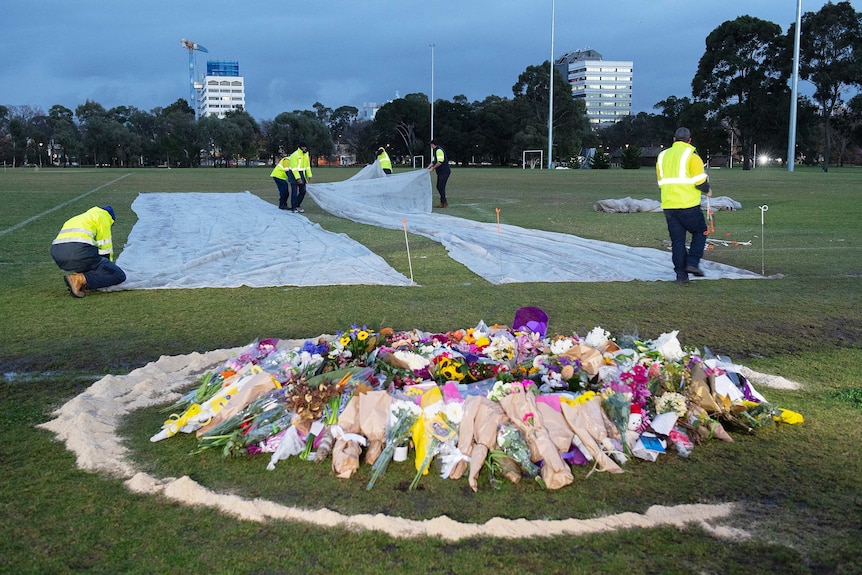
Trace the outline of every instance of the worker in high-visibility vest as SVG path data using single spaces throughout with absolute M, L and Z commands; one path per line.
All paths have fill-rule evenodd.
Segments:
M 390 158 L 384 147 L 379 147 L 377 151 L 377 161 L 379 162 L 380 166 L 385 174 L 392 174 L 392 166 Z
M 119 284 L 125 281 L 126 275 L 114 262 L 112 239 L 112 226 L 115 221 L 114 209 L 109 206 L 95 207 L 66 221 L 61 230 L 52 243 L 50 251 L 52 258 L 61 269 L 72 273 L 63 279 L 71 295 L 80 298 L 86 296 L 86 290 L 100 289 Z
M 689 274 L 700 277 L 705 275 L 700 266 L 706 243 L 707 224 L 701 209 L 701 193 L 711 196 L 710 184 L 704 169 L 704 163 L 691 144 L 691 134 L 689 128 L 681 127 L 675 131 L 673 145 L 658 155 L 656 166 L 657 181 L 661 189 L 661 206 L 665 216 L 672 247 L 672 259 L 676 276 L 675 284 L 683 285 L 689 283 Z M 687 234 L 691 234 L 690 247 L 686 248 Z
M 448 205 L 446 193 L 446 185 L 451 172 L 446 152 L 439 144 L 436 140 L 432 139 L 430 143 L 431 149 L 431 160 L 428 169 L 430 171 L 435 171 L 437 175 L 436 187 L 440 198 L 440 202 L 437 208 L 446 208 Z
M 305 140 L 300 140 L 297 150 L 290 154 L 287 159 L 288 163 L 286 172 L 291 188 L 291 211 L 300 213 L 304 213 L 304 209 L 301 208 L 301 204 L 306 194 L 306 185 L 312 176 L 309 153 L 307 144 Z
M 288 210 L 291 208 L 287 204 L 289 197 L 289 191 L 287 171 L 288 167 L 288 157 L 286 156 L 280 160 L 276 164 L 270 175 L 273 179 L 277 187 L 279 195 L 279 201 L 278 208 L 282 210 Z

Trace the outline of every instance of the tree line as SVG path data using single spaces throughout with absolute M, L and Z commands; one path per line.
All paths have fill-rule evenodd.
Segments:
M 510 165 L 519 163 L 523 149 L 547 149 L 550 81 L 553 73 L 553 161 L 561 165 L 576 164 L 584 148 L 597 148 L 595 168 L 607 166 L 607 154 L 616 150 L 624 167 L 639 167 L 639 150 L 667 145 L 676 126 L 687 125 L 701 154 L 736 157 L 745 170 L 751 166 L 755 151 L 785 157 L 788 142 L 795 22 L 784 34 L 777 24 L 746 15 L 721 24 L 707 36 L 689 97 L 669 96 L 653 106 L 658 113 L 642 112 L 596 130 L 589 127 L 584 100 L 572 98 L 568 82 L 549 61 L 528 68 L 520 74 L 509 98 L 492 95 L 471 103 L 462 95 L 434 101 L 434 137 L 442 141 L 453 163 Z M 257 121 L 244 110 L 229 111 L 224 118 L 206 117 L 198 119 L 186 99 L 148 111 L 124 105 L 108 109 L 89 99 L 73 111 L 59 104 L 46 112 L 29 106 L 0 106 L 0 160 L 6 165 L 91 165 L 121 167 L 155 166 L 188 167 L 272 163 L 306 139 L 315 157 L 333 160 L 346 151 L 360 164 L 373 161 L 377 147 L 384 146 L 395 159 L 409 163 L 413 156 L 427 156 L 431 124 L 431 103 L 424 93 L 412 93 L 384 104 L 371 120 L 360 119 L 358 109 L 350 105 L 332 109 L 319 102 L 310 110 L 285 111 L 271 120 Z M 813 97 L 802 96 L 797 99 L 797 143 L 794 162 L 840 166 L 862 143 L 862 16 L 846 0 L 803 15 L 800 37 L 800 78 L 814 86 Z

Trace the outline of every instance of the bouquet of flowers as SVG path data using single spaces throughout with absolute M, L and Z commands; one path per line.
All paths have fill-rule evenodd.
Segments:
M 302 346 L 294 349 L 279 350 L 260 362 L 261 368 L 270 373 L 278 380 L 284 384 L 298 381 L 303 378 L 312 376 L 320 369 L 328 353 L 329 347 L 328 343 L 321 339 L 317 344 L 307 340 Z
M 347 363 L 357 364 L 361 364 L 369 353 L 374 350 L 377 345 L 378 340 L 378 336 L 375 332 L 364 325 L 360 328 L 354 323 L 349 330 L 337 333 L 334 347 L 330 352 L 330 356 L 335 355 Z
M 531 461 L 530 449 L 525 440 L 516 427 L 510 423 L 505 423 L 500 425 L 497 434 L 497 444 L 502 454 L 509 458 L 517 464 L 521 471 L 531 478 L 541 481 L 539 474 L 540 469 L 536 464 Z M 491 455 L 498 458 L 501 454 L 492 450 Z
M 498 401 L 504 397 L 518 391 L 518 388 L 523 388 L 525 391 L 533 388 L 533 382 L 529 380 L 513 381 L 506 381 L 510 378 L 499 378 L 494 384 L 493 388 L 488 392 L 487 397 L 494 401 Z
M 331 402 L 340 406 L 342 394 L 355 375 L 361 368 L 356 368 L 324 373 L 295 383 L 287 393 L 286 399 L 296 415 L 295 427 L 306 434 L 306 442 L 304 450 L 300 455 L 302 459 L 308 459 L 312 449 L 316 435 L 311 432 L 311 427 L 314 422 L 321 420 L 327 408 L 332 412 Z M 337 420 L 337 412 L 333 419 Z
M 631 404 L 631 392 L 627 385 L 615 384 L 605 388 L 602 393 L 602 406 L 610 419 L 614 424 L 619 432 L 620 440 L 623 450 L 630 453 L 630 449 L 625 439 L 627 434 Z
M 458 431 L 458 426 L 463 415 L 462 405 L 458 401 L 445 404 L 441 400 L 424 408 L 422 413 L 423 423 L 422 440 L 424 444 L 424 457 L 417 467 L 417 473 L 409 487 L 410 491 L 416 489 L 422 476 L 427 474 L 432 460 L 439 451 L 442 444 L 453 441 L 457 441 Z
M 162 412 L 171 412 L 184 411 L 194 404 L 201 404 L 205 402 L 218 392 L 223 385 L 226 379 L 236 374 L 234 370 L 226 368 L 221 370 L 209 371 L 203 374 L 198 380 L 198 387 L 182 396 L 179 400 L 163 409 Z
M 582 372 L 580 360 L 567 357 L 543 354 L 535 357 L 533 361 L 533 366 L 536 370 L 536 378 L 542 392 L 548 393 L 561 390 L 580 391 L 585 387 L 581 377 Z
M 681 418 L 685 417 L 688 408 L 685 396 L 679 393 L 673 392 L 666 392 L 655 399 L 655 412 L 658 414 L 674 412 Z
M 290 411 L 285 401 L 283 388 L 278 388 L 260 395 L 241 410 L 208 430 L 199 438 L 198 449 L 193 453 L 199 453 L 209 448 L 219 447 L 223 448 L 222 457 L 226 458 L 232 455 L 242 454 L 248 446 L 262 440 L 288 426 L 283 425 L 268 429 L 262 434 L 263 429 L 277 420 L 286 419 L 289 426 Z
M 620 375 L 621 382 L 627 385 L 631 391 L 632 395 L 632 405 L 639 405 L 642 409 L 647 407 L 647 402 L 652 395 L 649 389 L 649 375 L 647 367 L 641 364 L 637 364 L 632 366 L 629 370 L 623 371 Z
M 390 415 L 386 438 L 386 444 L 381 454 L 373 464 L 371 478 L 366 488 L 368 490 L 372 489 L 375 483 L 385 472 L 394 455 L 395 448 L 406 444 L 412 434 L 412 429 L 422 412 L 421 408 L 412 401 L 402 400 L 393 400 L 390 407 Z
M 432 373 L 433 377 L 438 383 L 443 384 L 449 381 L 453 381 L 460 382 L 465 378 L 468 372 L 468 367 L 466 362 L 463 357 L 458 357 L 449 352 L 444 352 L 434 357 L 432 361 Z

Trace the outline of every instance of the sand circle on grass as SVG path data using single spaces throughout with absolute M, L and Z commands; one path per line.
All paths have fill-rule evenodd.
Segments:
M 122 376 L 107 375 L 53 413 L 54 419 L 38 426 L 52 432 L 75 454 L 78 468 L 124 479 L 126 487 L 132 492 L 159 495 L 187 505 L 215 508 L 238 519 L 261 522 L 271 520 L 300 521 L 324 527 L 344 527 L 363 530 L 377 530 L 398 538 L 428 536 L 454 541 L 470 537 L 522 538 L 538 536 L 582 535 L 634 528 L 697 525 L 718 537 L 740 539 L 749 537 L 746 531 L 723 524 L 734 512 L 736 503 L 652 506 L 644 513 L 627 512 L 587 519 L 538 520 L 494 518 L 480 524 L 457 522 L 445 516 L 427 520 L 415 520 L 378 514 L 346 515 L 326 509 L 313 510 L 287 506 L 263 499 L 254 499 L 212 491 L 186 476 L 178 478 L 158 478 L 139 470 L 127 456 L 128 450 L 116 432 L 122 418 L 131 411 L 176 400 L 184 390 L 195 384 L 199 375 L 241 352 L 243 347 L 176 356 L 166 356 Z M 795 382 L 747 370 L 745 377 L 760 385 L 789 389 L 800 388 Z M 289 346 L 301 346 L 305 340 L 286 341 Z

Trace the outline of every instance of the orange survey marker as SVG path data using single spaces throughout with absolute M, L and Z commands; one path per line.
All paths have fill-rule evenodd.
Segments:
M 711 233 L 715 233 L 714 216 L 713 212 L 711 208 L 710 200 L 710 196 L 708 195 L 706 196 L 707 202 L 707 222 L 706 220 L 707 228 L 705 232 L 704 230 L 704 235 L 708 235 Z

